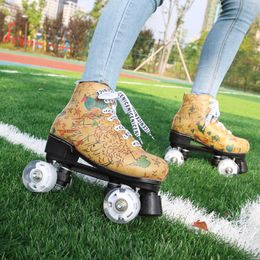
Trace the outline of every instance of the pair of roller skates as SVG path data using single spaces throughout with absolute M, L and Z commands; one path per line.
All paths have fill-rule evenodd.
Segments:
M 112 92 L 108 87 L 94 82 L 85 82 L 78 85 L 75 90 L 70 101 L 63 111 L 58 115 L 52 126 L 45 150 L 46 154 L 46 161 L 33 161 L 26 166 L 23 172 L 23 182 L 26 188 L 33 192 L 47 192 L 54 190 L 64 189 L 70 186 L 72 180 L 71 173 L 76 172 L 102 180 L 107 182 L 103 207 L 105 215 L 112 221 L 116 223 L 128 223 L 139 215 L 150 216 L 162 216 L 161 198 L 158 194 L 161 182 L 165 179 L 168 173 L 168 165 L 165 160 L 145 152 L 141 147 L 140 129 L 151 135 L 150 131 L 130 102 L 123 92 Z M 246 171 L 246 165 L 243 157 L 249 147 L 247 141 L 235 137 L 218 122 L 212 107 L 204 108 L 204 116 L 202 110 L 195 106 L 196 98 L 200 96 L 211 105 L 213 99 L 206 95 L 185 95 L 182 109 L 175 116 L 170 139 L 172 147 L 165 156 L 166 161 L 181 165 L 187 156 L 188 150 L 192 150 L 190 141 L 195 140 L 205 144 L 203 149 L 208 152 L 214 151 L 216 163 L 220 165 L 221 161 L 228 158 L 237 165 L 237 173 Z M 116 106 L 119 101 L 125 113 L 129 115 L 135 136 L 140 139 L 139 141 L 135 140 L 129 131 L 124 128 L 116 114 Z M 212 139 L 201 139 L 206 132 L 209 137 L 221 133 L 216 146 L 214 146 L 216 137 Z M 224 144 L 220 139 L 229 133 L 228 142 Z M 207 115 L 205 125 L 201 124 Z M 188 123 L 194 115 L 193 123 Z M 225 168 L 225 172 L 232 171 Z M 212 131 L 212 135 L 207 132 Z M 227 153 L 224 149 L 229 149 Z

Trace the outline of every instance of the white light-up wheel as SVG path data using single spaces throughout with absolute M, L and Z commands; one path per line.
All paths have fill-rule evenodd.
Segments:
M 52 190 L 55 186 L 57 181 L 57 170 L 53 165 L 43 161 L 34 160 L 36 161 L 31 161 L 25 168 L 22 175 L 22 180 L 24 185 L 29 191 L 34 192 L 48 192 Z
M 108 192 L 104 199 L 103 207 L 105 215 L 114 223 L 123 224 L 127 223 L 136 218 L 140 210 L 141 206 L 140 200 L 139 198 L 139 194 L 129 187 L 125 186 L 123 186 L 119 188 L 115 188 Z
M 184 157 L 181 151 L 180 152 L 177 148 L 173 148 L 169 147 L 167 150 L 167 151 L 164 158 L 166 162 L 170 163 L 168 164 L 173 164 L 179 166 L 180 166 L 184 164 Z
M 226 176 L 230 176 L 237 175 L 239 172 L 239 168 L 235 161 L 231 159 L 227 158 L 222 160 L 221 160 L 218 165 L 218 172 L 222 175 Z

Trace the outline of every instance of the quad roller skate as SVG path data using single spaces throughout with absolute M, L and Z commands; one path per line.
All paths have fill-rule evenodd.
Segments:
M 218 170 L 221 175 L 230 176 L 248 172 L 247 164 L 244 157 L 249 150 L 249 144 L 247 140 L 236 137 L 221 123 L 218 120 L 220 114 L 219 111 L 218 102 L 211 96 L 204 94 L 185 94 L 183 100 L 183 104 L 173 120 L 170 135 L 170 145 L 165 155 L 165 159 L 168 163 L 175 164 L 179 166 L 183 164 L 191 152 L 202 152 L 212 154 L 211 162 Z
M 124 93 L 111 91 L 109 87 L 99 83 L 91 82 L 84 82 L 78 84 L 68 104 L 62 112 L 58 115 L 53 124 L 50 132 L 45 150 L 46 154 L 46 161 L 33 161 L 26 166 L 23 173 L 23 182 L 26 188 L 33 192 L 47 192 L 66 188 L 71 185 L 71 173 L 76 172 L 102 180 L 107 181 L 106 193 L 103 204 L 104 213 L 110 220 L 116 223 L 127 223 L 139 215 L 158 216 L 162 215 L 161 199 L 158 193 L 161 183 L 168 174 L 168 166 L 165 161 L 144 151 L 141 147 L 140 128 L 151 136 L 150 130 L 140 117 Z M 116 114 L 117 101 L 120 103 L 125 113 L 129 115 L 134 132 L 140 141 L 135 140 L 129 131 L 124 128 Z

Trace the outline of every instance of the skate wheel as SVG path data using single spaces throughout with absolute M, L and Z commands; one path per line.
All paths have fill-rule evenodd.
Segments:
M 22 175 L 22 180 L 24 185 L 29 191 L 34 192 L 48 192 L 54 188 L 56 184 L 57 180 L 57 171 L 55 167 L 53 165 L 43 161 L 37 161 L 39 160 L 35 161 L 31 161 L 25 168 Z
M 123 187 L 113 189 L 108 192 L 104 199 L 103 207 L 105 215 L 114 223 L 123 224 L 127 223 L 136 218 L 139 213 L 141 206 L 140 200 L 139 198 L 139 194 L 129 187 L 125 186 L 124 187 L 122 186 Z
M 239 172 L 239 168 L 235 161 L 231 159 L 227 158 L 220 161 L 218 165 L 218 172 L 222 175 L 226 176 L 230 176 L 237 175 Z
M 184 157 L 181 151 L 180 152 L 177 148 L 173 148 L 169 147 L 167 150 L 167 151 L 164 158 L 166 162 L 170 163 L 168 164 L 173 164 L 179 166 L 180 166 L 184 164 Z

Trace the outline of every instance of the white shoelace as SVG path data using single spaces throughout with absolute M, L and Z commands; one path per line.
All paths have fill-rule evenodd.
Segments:
M 219 108 L 219 104 L 217 100 L 213 100 L 211 104 L 210 105 L 210 111 L 209 113 L 205 119 L 205 123 L 203 129 L 204 129 L 208 126 L 211 121 L 214 122 L 216 122 L 220 116 Z M 233 133 L 225 127 L 224 124 L 218 121 L 217 124 L 219 126 L 223 129 L 227 131 L 230 135 L 231 134 Z
M 126 94 L 121 91 L 116 92 L 108 89 L 102 89 L 98 91 L 97 90 L 98 98 L 99 99 L 104 100 L 104 102 L 108 104 L 112 104 L 112 109 L 109 108 L 105 108 L 101 111 L 106 114 L 111 114 L 111 117 L 108 118 L 109 121 L 114 121 L 112 120 L 118 119 L 116 112 L 117 100 L 125 113 L 129 116 L 132 127 L 134 134 L 139 140 L 139 141 L 136 140 L 132 142 L 133 147 L 134 146 L 141 146 L 142 142 L 141 137 L 141 132 L 140 128 L 153 139 L 154 139 L 149 128 L 144 122 L 135 109 L 126 95 Z M 124 139 L 127 139 L 131 134 L 122 124 L 115 126 L 115 130 L 118 131 L 123 130 L 126 132 L 123 136 Z

